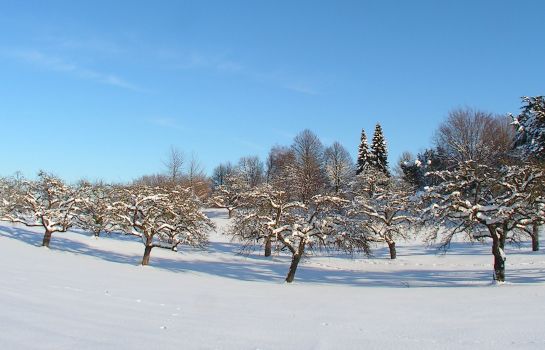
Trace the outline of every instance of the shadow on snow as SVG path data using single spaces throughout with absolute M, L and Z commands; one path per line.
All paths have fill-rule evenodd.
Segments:
M 302 261 L 297 271 L 296 282 L 307 283 L 346 285 L 366 287 L 393 287 L 397 288 L 418 287 L 461 287 L 490 285 L 492 278 L 491 267 L 483 270 L 413 270 L 395 266 L 396 270 L 384 272 L 352 270 L 326 266 L 310 261 Z M 184 256 L 190 258 L 195 249 L 184 247 L 178 256 L 171 258 L 151 256 L 151 267 L 179 273 L 196 272 L 216 276 L 245 281 L 269 282 L 282 283 L 289 267 L 290 260 L 289 256 L 276 256 L 270 259 L 260 256 L 260 249 L 248 255 L 237 254 L 242 246 L 237 243 L 229 243 L 211 242 L 207 250 L 199 253 L 217 256 L 218 261 L 210 261 L 195 259 L 184 260 Z M 84 243 L 71 240 L 59 234 L 54 235 L 51 242 L 50 249 L 95 257 L 106 261 L 131 265 L 139 265 L 142 256 L 122 254 L 90 246 Z M 541 268 L 519 268 L 511 270 L 507 267 L 507 281 L 511 283 L 529 284 L 545 282 L 545 270 Z M 0 234 L 5 237 L 18 240 L 37 247 L 41 246 L 43 234 L 15 227 L 0 226 Z M 466 254 L 489 254 L 487 245 L 456 244 L 464 247 Z M 104 236 L 98 239 L 111 239 L 128 240 L 129 236 Z M 79 231 L 71 231 L 91 238 L 90 234 Z M 375 255 L 385 255 L 383 251 Z M 225 255 L 230 255 L 229 259 L 225 260 Z M 409 250 L 409 254 L 417 251 Z

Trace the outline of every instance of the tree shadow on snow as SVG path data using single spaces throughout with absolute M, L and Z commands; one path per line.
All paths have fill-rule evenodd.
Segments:
M 492 278 L 492 267 L 482 270 L 459 270 L 404 269 L 393 265 L 392 270 L 384 272 L 353 270 L 331 267 L 314 262 L 310 259 L 301 263 L 296 274 L 296 283 L 309 283 L 339 285 L 348 285 L 358 287 L 384 287 L 397 288 L 420 287 L 461 287 L 490 285 Z M 179 254 L 172 252 L 174 258 L 168 258 L 152 254 L 150 265 L 153 268 L 171 271 L 177 273 L 193 272 L 243 281 L 282 283 L 289 268 L 290 258 L 286 256 L 263 257 L 260 250 L 246 255 L 237 254 L 242 246 L 237 243 L 227 243 L 211 242 L 207 251 L 218 260 L 210 261 L 199 259 L 192 254 L 198 250 L 184 247 Z M 131 265 L 139 265 L 142 255 L 125 255 L 71 240 L 59 234 L 53 236 L 50 249 L 95 257 L 106 261 Z M 545 283 L 545 268 L 522 268 L 512 269 L 507 265 L 507 281 L 511 283 L 524 284 Z M 16 227 L 0 226 L 0 235 L 11 239 L 15 239 L 37 247 L 41 246 L 43 234 Z M 110 237 L 103 237 L 102 239 L 117 239 Z

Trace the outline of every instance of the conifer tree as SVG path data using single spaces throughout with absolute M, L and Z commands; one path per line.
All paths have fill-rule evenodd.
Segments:
M 517 126 L 518 131 L 515 142 L 515 147 L 522 152 L 522 157 L 530 159 L 535 159 L 545 161 L 545 96 L 538 96 L 534 97 L 522 97 L 523 102 L 522 111 L 518 116 L 514 117 L 513 125 Z
M 357 167 L 356 174 L 357 175 L 361 174 L 364 170 L 366 166 L 370 165 L 370 158 L 371 154 L 369 152 L 367 137 L 364 129 L 362 129 L 361 136 L 361 140 L 358 151 Z
M 375 129 L 371 147 L 371 155 L 370 164 L 377 169 L 383 172 L 389 177 L 387 154 L 387 150 L 386 141 L 383 134 L 381 126 L 377 123 Z

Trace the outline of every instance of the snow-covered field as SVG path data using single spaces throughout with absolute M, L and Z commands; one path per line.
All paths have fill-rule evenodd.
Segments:
M 239 246 L 220 234 L 213 233 L 208 251 L 190 250 L 184 247 L 177 253 L 156 248 L 152 252 L 150 267 L 138 266 L 144 246 L 133 238 L 118 236 L 95 238 L 81 232 L 54 234 L 50 249 L 40 247 L 42 236 L 41 231 L 0 222 L 0 348 L 5 349 L 440 349 L 545 348 L 545 253 L 531 253 L 527 245 L 508 248 L 507 284 L 491 285 L 492 267 L 489 246 L 456 243 L 447 255 L 436 254 L 436 250 L 417 243 L 398 243 L 398 260 L 389 261 L 386 249 L 378 249 L 375 258 L 332 256 L 313 257 L 300 265 L 294 285 L 282 283 L 289 265 L 289 257 L 279 256 L 270 259 L 259 256 L 260 252 L 246 256 L 237 255 Z M 220 228 L 227 224 L 226 213 L 210 209 L 209 214 Z

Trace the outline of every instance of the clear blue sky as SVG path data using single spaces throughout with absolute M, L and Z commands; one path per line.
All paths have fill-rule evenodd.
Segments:
M 326 145 L 338 139 L 355 157 L 361 128 L 365 128 L 370 136 L 376 122 L 381 122 L 389 145 L 391 165 L 403 150 L 417 152 L 430 144 L 433 132 L 449 110 L 461 106 L 471 106 L 496 113 L 517 112 L 520 106 L 519 96 L 545 94 L 545 1 L 467 1 L 249 1 L 0 1 L 0 175 L 10 175 L 18 169 L 31 177 L 39 169 L 49 170 L 71 181 L 81 178 L 127 181 L 141 175 L 163 171 L 162 161 L 171 145 L 198 155 L 209 173 L 221 161 L 236 161 L 240 156 L 256 154 L 264 158 L 272 144 L 290 144 L 293 136 L 306 127 L 316 132 Z

